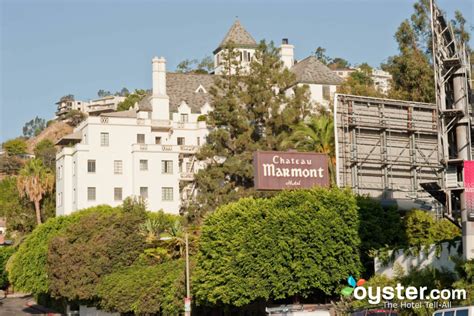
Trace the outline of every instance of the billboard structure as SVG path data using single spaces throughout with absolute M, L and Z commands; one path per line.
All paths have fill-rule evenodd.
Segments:
M 336 156 L 336 180 L 339 187 L 350 187 L 355 193 L 366 194 L 390 203 L 396 203 L 402 209 L 420 208 L 431 209 L 439 206 L 435 199 L 420 186 L 420 184 L 438 182 L 443 175 L 439 157 L 438 138 L 438 124 L 437 107 L 433 104 L 357 96 L 340 94 L 336 94 L 335 98 L 334 113 Z
M 291 189 L 310 188 L 314 186 L 329 186 L 330 181 L 329 179 L 328 166 L 329 158 L 326 154 L 290 151 L 288 152 L 268 151 L 258 151 L 254 153 L 254 181 L 256 190 L 276 190 Z

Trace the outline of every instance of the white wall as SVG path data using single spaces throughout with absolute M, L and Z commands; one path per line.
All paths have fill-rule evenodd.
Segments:
M 119 313 L 113 313 L 101 311 L 94 307 L 89 307 L 82 305 L 80 305 L 79 315 L 82 316 L 118 316 L 121 314 Z
M 382 261 L 376 257 L 374 263 L 375 273 L 384 275 L 391 278 L 395 276 L 395 266 L 400 266 L 406 273 L 415 268 L 423 268 L 429 266 L 439 269 L 444 268 L 454 272 L 455 265 L 454 261 L 450 258 L 459 256 L 458 249 L 460 246 L 460 241 L 457 241 L 454 246 L 449 247 L 449 243 L 443 243 L 441 251 L 438 256 L 435 245 L 428 247 L 428 252 L 422 251 L 416 256 L 405 255 L 403 250 L 396 251 L 395 260 L 384 266 Z

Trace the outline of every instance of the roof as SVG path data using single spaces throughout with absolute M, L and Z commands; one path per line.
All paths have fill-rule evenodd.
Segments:
M 131 118 L 135 118 L 137 117 L 136 112 L 135 110 L 131 109 L 127 111 L 120 111 L 116 112 L 104 113 L 100 114 L 100 116 L 105 117 L 114 117 Z
M 57 141 L 56 145 L 66 145 L 72 143 L 77 143 L 81 141 L 82 139 L 82 134 L 80 131 L 76 131 L 63 137 Z
M 255 40 L 245 28 L 241 25 L 239 20 L 236 20 L 229 30 L 224 38 L 221 42 L 218 47 L 214 52 L 214 54 L 216 53 L 227 44 L 232 43 L 239 47 L 246 47 L 253 48 L 257 46 L 257 42 Z
M 296 79 L 297 83 L 320 84 L 333 85 L 337 85 L 341 84 L 344 80 L 322 63 L 314 56 L 310 56 L 295 64 L 290 70 L 296 75 Z
M 211 86 L 214 84 L 215 76 L 207 74 L 179 73 L 166 73 L 166 89 L 170 104 L 170 112 L 176 112 L 180 104 L 185 101 L 193 113 L 200 113 L 201 107 L 207 103 L 211 104 L 211 96 L 209 93 Z M 138 103 L 140 111 L 152 111 L 151 100 L 151 93 L 150 93 Z M 205 92 L 199 89 L 201 85 Z

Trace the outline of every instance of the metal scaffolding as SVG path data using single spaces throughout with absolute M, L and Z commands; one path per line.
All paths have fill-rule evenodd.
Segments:
M 432 54 L 435 78 L 436 98 L 436 105 L 438 110 L 439 160 L 443 168 L 443 176 L 440 182 L 440 191 L 445 194 L 445 216 L 452 220 L 461 216 L 463 234 L 463 247 L 465 258 L 474 258 L 474 223 L 468 222 L 464 192 L 464 181 L 463 177 L 464 161 L 471 160 L 471 115 L 470 92 L 470 70 L 469 59 L 464 44 L 458 42 L 451 27 L 433 0 L 431 1 Z
M 367 194 L 385 201 L 396 202 L 400 208 L 410 209 L 415 207 L 432 209 L 439 207 L 439 203 L 421 187 L 419 183 L 430 182 L 437 182 L 440 178 L 442 169 L 439 162 L 438 137 L 438 125 L 437 110 L 434 104 L 337 94 L 335 98 L 335 123 L 337 170 L 337 185 L 351 187 L 357 194 Z

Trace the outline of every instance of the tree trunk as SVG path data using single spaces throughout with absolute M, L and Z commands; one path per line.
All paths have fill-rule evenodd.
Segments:
M 39 226 L 42 223 L 41 216 L 40 204 L 39 200 L 35 200 L 34 203 L 36 215 L 37 223 Z

